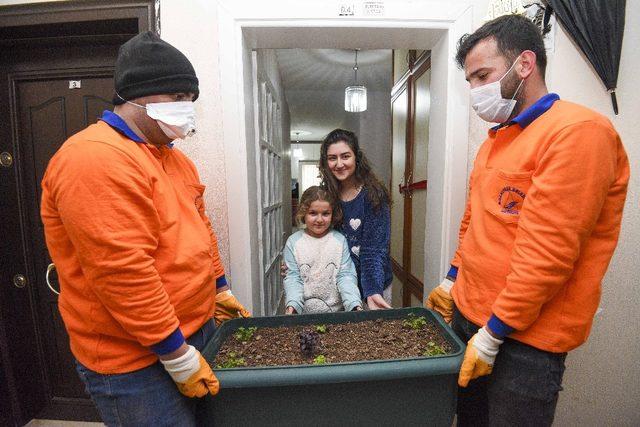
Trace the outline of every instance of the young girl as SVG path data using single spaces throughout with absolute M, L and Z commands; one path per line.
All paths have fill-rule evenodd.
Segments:
M 345 236 L 355 265 L 362 295 L 370 309 L 390 308 L 392 273 L 389 251 L 390 231 L 390 220 L 389 195 L 387 190 L 377 178 L 371 169 L 354 133 L 346 130 L 336 129 L 326 136 L 321 147 L 320 171 L 322 178 L 321 186 L 340 201 L 343 218 L 337 229 Z
M 350 256 L 346 240 L 342 234 L 331 229 L 332 225 L 339 222 L 341 217 L 337 201 L 331 194 L 317 186 L 312 186 L 305 191 L 301 197 L 296 218 L 299 223 L 303 222 L 306 228 L 295 233 L 288 238 L 284 251 L 284 260 L 288 269 L 284 282 L 286 305 L 286 314 L 292 314 L 332 312 L 344 310 L 348 311 L 362 309 L 355 268 Z

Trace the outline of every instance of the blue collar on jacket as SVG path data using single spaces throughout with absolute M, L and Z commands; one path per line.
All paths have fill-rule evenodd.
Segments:
M 100 119 L 109 125 L 113 128 L 127 137 L 132 140 L 139 143 L 145 143 L 126 123 L 120 116 L 113 112 L 108 110 L 105 110 L 100 118 Z
M 560 100 L 559 95 L 552 93 L 548 93 L 542 97 L 527 109 L 523 111 L 510 121 L 502 123 L 490 129 L 496 131 L 500 128 L 508 126 L 512 124 L 518 124 L 521 128 L 525 128 L 544 113 L 549 110 L 555 101 Z

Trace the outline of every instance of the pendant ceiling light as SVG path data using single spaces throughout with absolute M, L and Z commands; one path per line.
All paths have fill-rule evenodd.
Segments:
M 358 64 L 357 60 L 358 56 L 358 50 L 355 50 L 355 64 L 353 68 L 354 72 L 354 84 L 345 88 L 345 110 L 348 112 L 362 112 L 367 110 L 367 88 L 362 85 L 358 85 L 357 78 Z

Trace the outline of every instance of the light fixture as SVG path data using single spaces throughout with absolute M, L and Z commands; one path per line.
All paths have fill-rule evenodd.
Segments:
M 299 137 L 303 136 L 308 136 L 312 134 L 312 132 L 304 130 L 298 129 L 293 129 L 291 130 L 290 131 L 290 137 L 292 141 L 296 141 L 299 140 Z
M 358 85 L 357 78 L 358 64 L 357 60 L 358 56 L 358 48 L 355 51 L 355 64 L 353 68 L 354 72 L 354 84 L 345 88 L 345 110 L 348 112 L 362 112 L 367 110 L 367 88 L 362 85 Z
M 302 160 L 304 155 L 302 148 L 294 148 L 292 153 L 294 158 L 297 158 L 298 160 Z M 296 137 L 295 140 L 296 143 L 299 143 L 299 135 L 305 131 L 299 131 L 295 130 L 297 131 L 291 131 L 292 134 L 295 134 Z

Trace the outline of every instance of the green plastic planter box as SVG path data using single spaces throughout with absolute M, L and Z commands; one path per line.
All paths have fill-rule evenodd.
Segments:
M 223 341 L 239 327 L 267 327 L 314 324 L 334 324 L 383 318 L 389 319 L 404 318 L 410 313 L 433 320 L 443 332 L 453 349 L 450 355 L 404 359 L 366 361 L 321 365 L 308 365 L 221 369 L 214 370 L 222 387 L 217 397 L 207 396 L 199 415 L 199 425 L 248 426 L 324 425 L 341 426 L 364 425 L 371 426 L 390 425 L 399 426 L 410 425 L 451 426 L 455 412 L 458 374 L 463 357 L 464 345 L 441 319 L 425 308 L 416 308 L 309 315 L 262 317 L 232 320 L 223 324 L 202 352 L 205 358 L 212 364 Z

